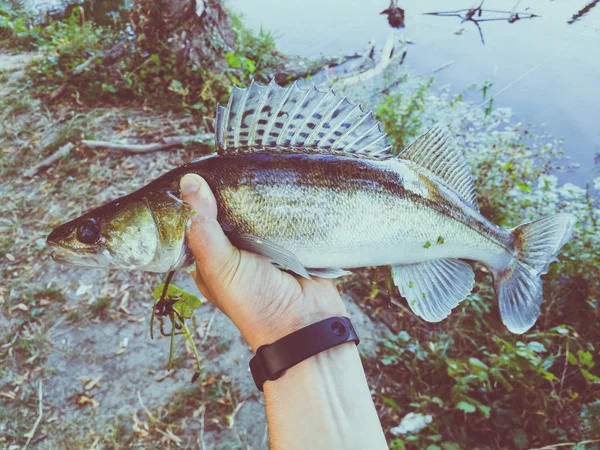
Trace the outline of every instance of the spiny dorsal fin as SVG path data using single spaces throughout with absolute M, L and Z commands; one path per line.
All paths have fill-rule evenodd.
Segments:
M 392 157 L 385 133 L 381 131 L 378 122 L 373 119 L 371 112 L 364 112 L 360 106 L 351 103 L 344 97 L 337 95 L 332 91 L 322 92 L 312 85 L 309 89 L 302 89 L 295 83 L 289 87 L 282 88 L 273 81 L 266 87 L 253 82 L 245 89 L 233 88 L 227 107 L 218 106 L 215 125 L 216 135 L 216 151 L 221 154 L 239 153 L 268 150 L 279 151 L 333 153 L 367 158 L 384 159 Z
M 450 131 L 446 125 L 438 123 L 399 154 L 399 158 L 411 161 L 432 172 L 465 199 L 473 208 L 478 209 L 474 184 L 472 174 L 461 149 L 456 142 Z

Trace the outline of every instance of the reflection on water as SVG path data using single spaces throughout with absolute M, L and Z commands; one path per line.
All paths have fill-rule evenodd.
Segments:
M 469 22 L 473 23 L 476 27 L 479 33 L 482 44 L 485 44 L 483 33 L 480 23 L 495 21 L 506 21 L 511 24 L 523 19 L 531 19 L 540 16 L 527 12 L 519 12 L 515 10 L 521 1 L 517 2 L 511 11 L 505 11 L 484 9 L 483 6 L 485 0 L 481 0 L 480 4 L 476 7 L 467 8 L 458 10 L 450 11 L 428 12 L 423 14 L 444 17 L 457 17 L 461 19 L 460 23 Z
M 558 175 L 561 179 L 583 186 L 589 178 L 594 177 L 594 158 L 600 147 L 599 107 L 596 99 L 600 98 L 598 44 L 600 40 L 600 8 L 588 8 L 587 14 L 573 24 L 566 23 L 580 7 L 590 2 L 582 0 L 580 4 L 547 0 L 522 0 L 514 11 L 515 0 L 507 4 L 506 0 L 485 0 L 482 10 L 503 11 L 502 20 L 486 21 L 482 26 L 486 43 L 483 47 L 475 25 L 424 14 L 433 11 L 447 11 L 473 5 L 471 0 L 400 0 L 396 5 L 404 10 L 404 27 L 401 31 L 412 44 L 403 66 L 416 75 L 428 75 L 443 67 L 436 75 L 438 87 L 449 84 L 456 95 L 474 83 L 481 87 L 488 79 L 492 85 L 491 95 L 513 82 L 518 81 L 494 100 L 494 107 L 510 106 L 520 122 L 546 126 L 538 132 L 565 139 L 564 151 L 571 157 L 564 163 L 579 162 L 583 166 L 578 171 Z M 232 9 L 242 12 L 247 25 L 257 30 L 261 26 L 276 33 L 278 46 L 284 53 L 308 56 L 351 54 L 364 48 L 368 41 L 374 41 L 376 54 L 380 53 L 387 39 L 390 28 L 386 17 L 379 13 L 389 5 L 389 0 L 368 1 L 352 0 L 285 2 L 285 8 L 280 0 L 226 0 Z M 531 20 L 508 20 L 513 12 L 518 13 L 521 19 L 532 13 L 541 16 Z M 494 18 L 491 13 L 482 13 L 482 18 Z M 477 8 L 482 0 L 478 0 L 473 8 Z
M 572 17 L 567 23 L 572 24 L 581 18 L 585 15 L 590 12 L 590 11 L 596 4 L 600 2 L 600 0 L 595 0 L 590 2 L 590 3 L 580 10 L 575 14 Z

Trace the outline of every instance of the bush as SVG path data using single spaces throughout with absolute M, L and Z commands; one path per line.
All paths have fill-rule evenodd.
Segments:
M 248 85 L 251 80 L 268 81 L 270 69 L 280 64 L 280 57 L 276 50 L 273 35 L 261 29 L 257 34 L 243 27 L 241 20 L 235 14 L 232 20 L 236 34 L 236 46 L 238 51 L 225 54 L 227 66 L 221 69 L 214 69 L 221 66 L 213 61 L 205 61 L 203 67 L 179 63 L 167 44 L 159 44 L 157 53 L 146 54 L 131 37 L 113 29 L 100 27 L 90 21 L 83 22 L 81 9 L 77 6 L 68 18 L 44 28 L 37 27 L 27 32 L 38 39 L 34 47 L 44 50 L 44 57 L 34 60 L 27 72 L 27 87 L 33 87 L 39 96 L 53 95 L 58 89 L 62 90 L 61 98 L 91 105 L 140 103 L 147 106 L 195 112 L 205 115 L 213 115 L 218 103 L 226 103 L 232 85 Z M 102 64 L 102 54 L 123 40 L 128 49 L 124 57 L 107 67 Z M 86 68 L 74 74 L 74 69 L 81 65 Z M 96 54 L 99 60 L 87 64 Z
M 598 197 L 600 178 L 585 189 L 567 182 L 561 185 L 554 173 L 561 154 L 560 143 L 538 135 L 533 129 L 514 124 L 511 111 L 505 108 L 470 111 L 472 105 L 444 93 L 435 96 L 429 90 L 433 82 L 409 80 L 405 91 L 384 97 L 376 113 L 399 150 L 440 120 L 449 123 L 463 148 L 474 175 L 482 214 L 500 226 L 509 227 L 561 211 L 573 213 L 579 218 L 574 235 L 544 278 L 544 302 L 540 319 L 530 332 L 522 336 L 510 334 L 501 323 L 490 276 L 485 269 L 477 266 L 475 291 L 443 324 L 425 324 L 410 314 L 400 320 L 403 331 L 379 344 L 379 361 L 372 369 L 384 387 L 379 402 L 382 419 L 387 429 L 397 425 L 400 418 L 412 411 L 433 415 L 433 422 L 422 434 L 390 438 L 391 448 L 478 448 L 483 449 L 520 448 L 593 438 L 598 422 L 591 418 L 590 411 L 595 410 L 600 375 L 597 355 L 600 347 L 600 311 L 597 295 L 600 290 L 600 241 Z

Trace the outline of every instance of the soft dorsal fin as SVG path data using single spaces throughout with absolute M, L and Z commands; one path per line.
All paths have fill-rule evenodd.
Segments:
M 295 83 L 289 87 L 282 88 L 273 81 L 266 87 L 252 82 L 248 88 L 242 89 L 234 86 L 227 107 L 218 106 L 215 125 L 216 141 L 216 150 L 220 154 L 260 151 L 283 151 L 333 153 L 367 158 L 384 159 L 392 157 L 386 135 L 380 128 L 378 122 L 374 120 L 371 112 L 364 112 L 360 106 L 351 103 L 344 97 L 337 95 L 331 91 L 321 92 L 314 85 L 307 89 L 302 89 Z
M 478 209 L 474 184 L 472 175 L 461 148 L 457 144 L 455 139 L 446 125 L 438 123 L 399 154 L 399 158 L 411 161 L 423 167 L 433 173 L 445 182 L 447 186 L 452 188 L 468 202 L 473 208 Z

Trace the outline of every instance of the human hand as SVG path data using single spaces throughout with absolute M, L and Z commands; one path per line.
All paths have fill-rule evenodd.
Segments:
M 198 175 L 188 173 L 180 181 L 182 199 L 197 212 L 192 216 L 187 238 L 196 262 L 196 270 L 192 275 L 202 294 L 212 303 L 219 308 L 232 320 L 255 352 L 261 345 L 269 344 L 303 327 L 329 317 L 347 315 L 345 306 L 332 280 L 316 278 L 312 280 L 303 279 L 277 269 L 265 257 L 235 248 L 227 238 L 217 220 L 217 202 L 206 181 Z

